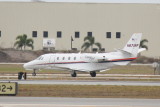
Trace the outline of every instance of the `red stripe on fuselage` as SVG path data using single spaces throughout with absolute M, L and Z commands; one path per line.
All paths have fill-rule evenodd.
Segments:
M 111 61 L 115 61 L 128 60 L 133 60 L 138 58 L 127 58 L 125 59 L 118 59 L 108 60 Z
M 41 65 L 54 64 L 68 64 L 73 63 L 71 64 L 76 63 L 88 63 L 90 62 L 81 61 L 78 61 L 74 62 L 61 62 L 49 63 L 37 64 L 35 65 Z M 119 59 L 107 60 L 110 61 L 118 61 L 131 60 L 138 59 L 136 58 L 128 58 L 124 59 Z

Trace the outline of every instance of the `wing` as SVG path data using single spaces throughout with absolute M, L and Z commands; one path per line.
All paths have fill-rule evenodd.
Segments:
M 94 71 L 98 71 L 108 69 L 112 67 L 114 65 L 111 63 L 77 63 L 73 64 L 57 64 L 56 67 L 67 69 L 79 71 L 87 72 Z

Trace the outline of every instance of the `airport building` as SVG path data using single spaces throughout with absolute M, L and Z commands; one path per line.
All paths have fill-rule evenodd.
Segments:
M 142 55 L 153 57 L 160 57 L 160 52 L 159 48 L 160 44 L 160 3 L 106 3 L 102 3 L 66 2 L 0 2 L 0 48 L 13 48 L 17 36 L 23 34 L 27 34 L 30 39 L 31 37 L 34 41 L 34 50 L 41 50 L 47 47 L 55 48 L 57 50 L 71 50 L 71 41 L 73 38 L 72 44 L 72 48 L 79 50 L 81 50 L 81 47 L 84 42 L 84 37 L 89 36 L 94 36 L 96 42 L 100 42 L 102 44 L 102 48 L 107 52 L 113 51 L 117 48 L 123 48 L 133 33 L 143 33 L 142 39 L 148 39 L 149 43 L 146 43 L 149 49 L 148 51 L 142 53 Z

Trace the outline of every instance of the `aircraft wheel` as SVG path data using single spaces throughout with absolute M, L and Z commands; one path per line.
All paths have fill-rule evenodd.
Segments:
M 32 76 L 36 76 L 36 70 L 34 68 L 32 75 Z
M 76 77 L 77 76 L 76 72 L 74 72 L 70 75 L 73 77 Z
M 96 72 L 90 72 L 91 77 L 96 77 Z
M 36 73 L 32 73 L 32 76 L 36 76 Z

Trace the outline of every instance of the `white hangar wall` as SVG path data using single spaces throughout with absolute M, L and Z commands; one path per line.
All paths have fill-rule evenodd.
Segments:
M 107 52 L 112 51 L 116 48 L 123 48 L 126 43 L 130 37 L 134 33 L 143 33 L 143 38 L 148 39 L 149 43 L 147 43 L 149 50 L 142 54 L 146 56 L 156 57 L 160 56 L 160 52 L 158 48 L 160 44 L 159 39 L 160 41 L 160 4 L 130 4 L 124 3 L 126 4 L 110 3 L 60 3 L 30 2 L 0 2 L 0 32 L 1 30 L 0 39 L 0 47 L 5 48 L 12 48 L 14 44 L 16 36 L 22 34 L 27 34 L 29 38 L 33 38 L 35 50 L 43 49 L 43 38 L 54 38 L 56 42 L 55 50 L 70 50 L 71 46 L 70 47 L 71 37 L 72 36 L 74 40 L 73 43 L 73 48 L 80 50 L 83 43 L 84 38 L 88 32 L 92 32 L 92 36 L 94 36 L 97 42 L 100 42 Z M 106 32 L 111 32 L 111 38 L 106 38 Z M 37 31 L 37 37 L 33 37 L 33 31 Z M 75 38 L 75 32 L 79 32 L 79 38 Z M 120 38 L 116 38 L 116 32 L 120 32 Z M 57 37 L 57 32 L 61 31 L 61 37 Z M 44 37 L 44 31 L 48 33 L 47 37 Z

